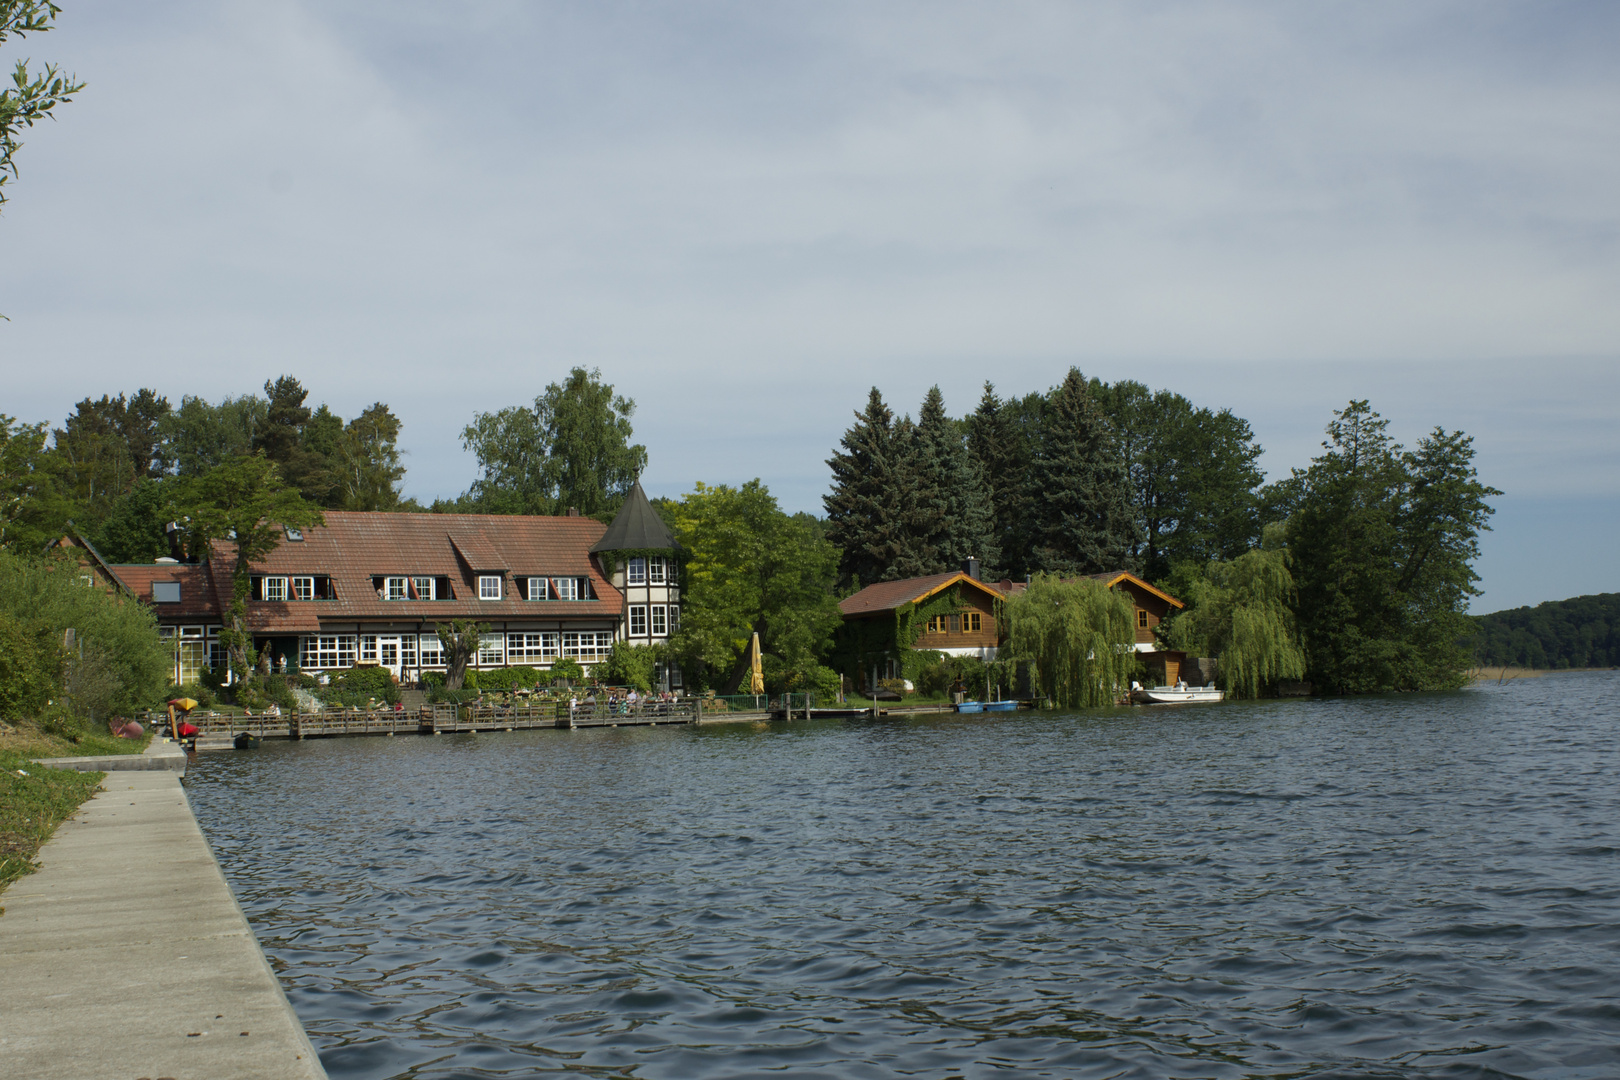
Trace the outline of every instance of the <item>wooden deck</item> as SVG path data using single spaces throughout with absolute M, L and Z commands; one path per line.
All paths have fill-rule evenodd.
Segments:
M 767 711 L 721 710 L 706 709 L 693 699 L 677 701 L 641 703 L 635 706 L 581 705 L 572 708 L 565 702 L 548 701 L 537 705 L 481 705 L 425 704 L 415 710 L 367 709 L 338 709 L 278 716 L 248 716 L 194 712 L 189 718 L 199 729 L 198 749 L 228 749 L 233 736 L 245 732 L 267 739 L 296 739 L 353 736 L 434 735 L 449 733 L 496 732 L 541 728 L 568 729 L 703 723 L 763 722 L 807 719 L 798 706 L 789 715 L 779 708 Z M 955 711 L 949 703 L 907 706 L 882 703 L 875 716 L 901 716 Z M 872 707 L 861 708 L 812 708 L 808 719 L 874 718 Z
M 188 719 L 200 729 L 201 739 L 211 741 L 245 732 L 267 739 L 298 739 L 319 737 L 505 731 L 539 728 L 577 728 L 689 724 L 698 720 L 698 710 L 692 702 L 659 702 L 617 707 L 583 705 L 570 709 L 565 703 L 551 702 L 535 706 L 458 706 L 446 704 L 424 705 L 414 711 L 341 709 L 273 716 L 245 716 L 225 714 L 192 714 Z

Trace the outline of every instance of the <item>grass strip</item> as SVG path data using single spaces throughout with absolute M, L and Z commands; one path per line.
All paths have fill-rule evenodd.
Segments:
M 16 751 L 0 748 L 0 891 L 13 881 L 37 869 L 34 857 L 58 826 L 99 789 L 106 774 L 98 772 L 81 772 L 40 767 Z

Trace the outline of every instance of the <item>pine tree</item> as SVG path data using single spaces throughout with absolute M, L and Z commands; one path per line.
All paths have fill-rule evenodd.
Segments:
M 907 576 L 895 570 L 910 542 L 902 510 L 914 492 L 908 491 L 907 472 L 898 459 L 903 455 L 903 447 L 898 447 L 894 416 L 874 386 L 865 411 L 856 414 L 856 422 L 842 437 L 840 447 L 827 462 L 833 473 L 832 491 L 823 500 L 828 517 L 827 539 L 841 550 L 839 568 L 842 582 L 865 584 Z
M 991 518 L 991 536 L 981 557 L 987 568 L 995 568 L 1020 578 L 1028 571 L 1024 538 L 1027 517 L 1028 468 L 1032 455 L 1027 444 L 1030 427 L 1018 401 L 1001 402 L 991 382 L 986 382 L 977 410 L 966 419 L 968 453 L 981 476 Z
M 1028 476 L 1033 543 L 1030 558 L 1036 569 L 1059 574 L 1081 574 L 1128 568 L 1135 534 L 1128 473 L 1105 416 L 1091 397 L 1085 378 L 1074 368 L 1051 396 L 1043 418 L 1039 451 Z
M 982 470 L 967 446 L 964 436 L 965 425 L 948 418 L 938 386 L 931 388 L 921 407 L 917 427 L 916 466 L 921 477 L 920 492 L 934 492 L 927 519 L 919 523 L 928 529 L 924 539 L 935 552 L 935 572 L 958 570 L 968 558 L 978 558 L 985 567 L 999 567 L 1000 559 L 991 506 Z

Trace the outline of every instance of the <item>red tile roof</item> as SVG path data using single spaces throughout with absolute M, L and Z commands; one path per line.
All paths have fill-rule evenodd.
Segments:
M 313 633 L 324 622 L 432 622 L 464 617 L 488 621 L 619 619 L 623 608 L 622 595 L 610 585 L 589 551 L 606 527 L 591 518 L 327 511 L 324 526 L 302 530 L 303 540 L 284 540 L 268 557 L 252 567 L 252 573 L 329 576 L 337 599 L 248 603 L 248 625 L 257 633 Z M 152 581 L 181 580 L 182 604 L 153 606 L 166 623 L 170 615 L 219 622 L 230 601 L 230 569 L 234 557 L 228 544 L 217 545 L 211 563 L 117 566 L 118 576 L 149 604 Z M 453 600 L 379 600 L 372 578 L 385 575 L 427 576 L 451 580 Z M 587 577 L 596 600 L 579 601 L 530 601 L 520 598 L 514 576 Z M 502 600 L 478 600 L 478 572 L 502 572 Z
M 434 621 L 452 618 L 503 620 L 599 617 L 618 619 L 623 606 L 622 597 L 608 582 L 588 550 L 604 533 L 605 525 L 586 517 L 563 517 L 327 511 L 324 527 L 303 530 L 303 541 L 285 541 L 253 570 L 257 573 L 331 575 L 336 600 L 250 603 L 250 623 L 258 630 L 262 618 L 268 629 L 284 617 L 307 614 L 328 621 Z M 589 577 L 596 601 L 530 601 L 519 598 L 512 577 L 528 576 Z M 384 575 L 449 577 L 455 594 L 454 600 L 379 600 L 371 579 Z M 477 572 L 504 572 L 501 600 L 478 600 Z
M 116 564 L 108 567 L 140 601 L 149 605 L 163 622 L 185 621 L 218 623 L 223 607 L 210 566 L 206 564 L 159 563 L 155 564 Z M 152 586 L 153 582 L 178 582 L 180 586 L 180 603 L 153 603 Z

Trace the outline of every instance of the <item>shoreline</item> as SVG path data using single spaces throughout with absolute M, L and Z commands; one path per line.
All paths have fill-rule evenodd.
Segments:
M 9 1074 L 43 1080 L 152 1076 L 295 1080 L 326 1080 L 325 1072 L 203 836 L 177 772 L 161 767 L 110 773 L 99 792 L 62 825 L 36 856 L 41 868 L 4 891 L 5 913 L 0 919 L 0 984 L 7 988 L 6 1008 L 0 1015 L 0 1053 Z

